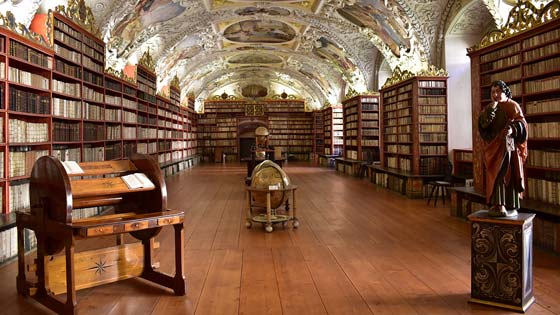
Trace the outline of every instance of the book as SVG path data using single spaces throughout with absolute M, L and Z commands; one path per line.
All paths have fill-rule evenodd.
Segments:
M 154 188 L 155 186 L 150 180 L 144 173 L 135 173 L 127 175 L 121 177 L 121 178 L 125 183 L 127 185 L 129 189 L 148 188 Z
M 83 174 L 84 172 L 82 168 L 80 167 L 76 161 L 63 161 L 62 164 L 68 174 Z

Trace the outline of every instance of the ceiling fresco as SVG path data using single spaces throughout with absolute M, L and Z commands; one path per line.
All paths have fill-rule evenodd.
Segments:
M 91 9 L 106 46 L 106 66 L 118 71 L 128 64 L 136 64 L 143 53 L 149 50 L 155 61 L 159 88 L 168 84 L 175 75 L 179 77 L 182 95 L 193 97 L 199 102 L 217 93 L 226 86 L 239 95 L 249 81 L 266 87 L 269 95 L 280 94 L 282 89 L 293 91 L 301 98 L 306 100 L 308 108 L 319 108 L 327 104 L 340 103 L 348 92 L 363 93 L 373 89 L 380 58 L 393 70 L 398 66 L 416 72 L 433 64 L 438 66 L 441 43 L 448 27 L 452 27 L 454 32 L 468 31 L 478 13 L 497 18 L 506 4 L 501 0 L 277 0 L 273 1 L 233 0 L 70 0 L 84 1 Z M 0 1 L 0 12 L 12 11 L 18 22 L 29 25 L 35 12 L 46 12 L 57 5 L 66 4 L 68 0 L 22 0 L 18 1 Z M 467 14 L 467 19 L 455 19 L 455 14 Z

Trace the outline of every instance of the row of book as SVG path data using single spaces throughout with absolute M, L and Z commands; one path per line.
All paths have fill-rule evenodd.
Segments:
M 424 146 L 420 146 L 420 154 L 427 155 L 446 155 L 447 153 L 447 146 L 445 145 L 436 145 L 432 146 L 428 145 L 422 145 Z
M 560 139 L 560 122 L 542 122 L 540 123 L 527 123 L 529 128 L 530 132 L 529 138 L 551 138 Z
M 13 111 L 33 113 L 36 114 L 50 114 L 50 100 L 49 96 L 45 95 L 38 94 L 31 92 L 22 90 L 13 86 L 10 86 L 9 90 L 10 96 L 9 109 Z
M 34 123 L 16 119 L 9 118 L 9 139 L 10 143 L 26 143 L 49 142 L 49 130 L 48 123 Z
M 56 71 L 75 78 L 81 80 L 82 76 L 82 68 L 78 66 L 73 65 L 57 59 L 56 61 L 55 59 L 55 69 Z
M 560 98 L 552 98 L 554 99 L 539 100 L 526 102 L 525 107 L 525 113 L 528 114 L 549 113 L 560 112 Z
M 54 121 L 53 124 L 53 141 L 62 142 L 76 142 L 80 141 L 80 123 L 73 123 Z
M 523 53 L 523 57 L 525 61 L 530 61 L 534 59 L 537 59 L 542 57 L 556 54 L 560 52 L 560 46 L 557 41 L 553 43 L 532 50 L 526 51 Z
M 79 52 L 68 49 L 67 49 L 63 46 L 58 45 L 60 44 L 55 43 L 54 45 L 54 49 L 55 53 L 57 56 L 61 56 L 66 59 L 78 64 L 81 64 L 81 59 L 82 55 Z
M 487 63 L 483 63 L 480 65 L 480 69 L 481 73 L 489 71 L 503 68 L 519 64 L 520 62 L 520 55 L 513 55 L 502 59 L 496 60 L 492 62 Z
M 80 84 L 78 83 L 72 83 L 56 80 L 58 79 L 54 79 L 52 80 L 53 92 L 55 92 L 79 98 L 80 96 L 81 98 L 81 91 Z
M 560 68 L 560 57 L 553 57 L 555 58 L 546 59 L 535 63 L 523 65 L 524 76 L 530 76 L 542 73 L 549 72 L 551 68 L 552 69 L 555 69 Z
M 528 155 L 527 162 L 527 166 L 541 167 L 546 168 L 551 168 L 560 169 L 560 150 L 534 150 L 530 149 Z
M 525 88 L 525 93 L 537 93 L 552 90 L 557 90 L 560 85 L 560 76 L 556 75 L 558 76 L 554 76 L 536 80 L 526 81 L 524 82 Z
M 10 42 L 10 47 L 9 51 L 10 55 L 45 68 L 52 69 L 53 63 L 53 58 L 43 53 L 31 48 L 12 39 Z
M 102 74 L 95 73 L 85 70 L 83 73 L 83 78 L 84 82 L 87 82 L 96 85 L 100 87 L 103 87 L 103 80 L 104 78 Z
M 38 74 L 33 73 L 29 72 L 13 67 L 9 67 L 8 78 L 11 82 L 17 83 L 30 86 L 38 89 L 49 90 L 50 86 L 49 83 L 50 79 Z
M 68 118 L 74 118 L 78 119 L 82 117 L 81 113 L 82 103 L 81 101 L 71 100 L 54 97 L 52 98 L 53 104 L 53 116 L 56 116 Z
M 556 205 L 560 205 L 560 181 L 554 181 L 529 177 L 527 180 L 527 197 L 533 199 L 538 200 Z
M 33 166 L 36 160 L 41 157 L 49 154 L 49 150 L 40 150 L 18 151 L 14 151 L 11 149 L 9 153 L 10 164 L 9 175 L 11 177 L 30 176 Z
M 15 183 L 11 183 L 9 186 L 9 200 L 10 208 L 8 212 L 12 212 L 16 211 L 25 210 L 30 208 L 29 191 L 30 184 L 28 180 L 23 180 Z

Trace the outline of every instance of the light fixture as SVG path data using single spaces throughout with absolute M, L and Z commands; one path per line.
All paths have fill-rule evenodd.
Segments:
M 225 100 L 226 99 L 228 98 L 228 94 L 224 91 L 221 95 L 221 98 Z

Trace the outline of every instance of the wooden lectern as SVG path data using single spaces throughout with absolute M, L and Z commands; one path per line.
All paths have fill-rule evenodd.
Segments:
M 79 163 L 83 173 L 69 175 L 60 160 L 49 156 L 42 157 L 36 161 L 32 171 L 30 186 L 31 211 L 27 213 L 17 213 L 18 253 L 18 265 L 17 288 L 20 294 L 30 296 L 57 313 L 64 314 L 75 314 L 77 306 L 76 290 L 138 276 L 174 290 L 175 295 L 185 295 L 186 289 L 183 260 L 184 240 L 183 233 L 184 212 L 168 210 L 166 185 L 160 169 L 155 161 L 149 156 L 134 154 L 127 160 Z M 152 260 L 153 240 L 163 226 L 173 225 L 175 233 L 175 277 L 155 271 Z M 25 274 L 24 228 L 33 230 L 37 238 L 36 283 L 28 281 Z M 117 245 L 111 247 L 75 253 L 76 240 L 117 234 Z M 84 219 L 74 219 L 71 212 L 75 209 L 111 205 L 115 212 Z M 144 173 L 154 185 L 131 189 L 121 177 L 133 173 Z M 128 232 L 142 243 L 123 244 L 121 237 Z M 66 293 L 66 302 L 54 295 Z M 55 255 L 63 250 L 65 254 Z

